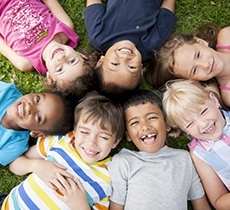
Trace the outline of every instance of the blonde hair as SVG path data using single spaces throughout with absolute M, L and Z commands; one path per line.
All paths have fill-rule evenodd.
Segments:
M 169 126 L 175 129 L 171 136 L 176 137 L 180 133 L 177 129 L 181 130 L 181 124 L 180 124 L 182 120 L 189 121 L 191 113 L 195 113 L 200 111 L 200 107 L 205 104 L 206 100 L 210 98 L 210 93 L 213 93 L 220 102 L 220 96 L 218 91 L 214 86 L 210 84 L 202 83 L 198 81 L 182 79 L 178 80 L 170 81 L 165 84 L 166 90 L 163 95 L 163 108 L 166 115 L 166 120 Z

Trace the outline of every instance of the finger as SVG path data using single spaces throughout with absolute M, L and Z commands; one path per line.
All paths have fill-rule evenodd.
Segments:
M 84 186 L 82 184 L 79 178 L 77 178 L 76 181 L 78 187 L 81 191 L 85 192 Z
M 59 168 L 66 170 L 68 168 L 63 165 L 59 163 L 55 162 L 54 161 L 54 165 L 55 165 Z

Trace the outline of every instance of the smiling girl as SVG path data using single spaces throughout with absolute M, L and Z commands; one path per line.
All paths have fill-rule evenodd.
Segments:
M 1 109 L 0 114 L 0 132 L 1 136 L 0 145 L 0 165 L 6 165 L 10 163 L 25 152 L 28 148 L 29 133 L 31 130 L 34 137 L 44 135 L 59 135 L 67 133 L 73 127 L 73 108 L 71 103 L 59 93 L 55 92 L 48 92 L 33 94 L 22 95 L 15 85 L 10 83 L 0 82 L 0 105 Z
M 222 29 L 217 24 L 204 24 L 192 34 L 176 34 L 172 35 L 160 49 L 156 52 L 153 69 L 149 69 L 146 74 L 146 77 L 149 83 L 155 87 L 162 86 L 167 81 L 175 77 L 180 78 L 185 78 L 202 81 L 206 81 L 215 77 L 218 81 L 222 99 L 227 106 L 230 106 L 230 75 L 229 71 L 230 61 L 230 41 L 229 37 L 230 33 L 230 27 L 226 27 Z
M 229 209 L 230 207 L 229 197 L 230 183 L 230 156 L 228 155 L 230 151 L 230 112 L 222 109 L 216 94 L 209 86 L 203 86 L 200 82 L 192 80 L 178 80 L 180 81 L 171 82 L 166 84 L 166 90 L 163 95 L 163 106 L 166 113 L 167 122 L 173 129 L 179 129 L 185 134 L 194 137 L 188 145 L 190 149 L 190 153 L 192 157 L 199 175 L 201 179 L 207 195 L 210 201 L 215 208 L 216 209 Z

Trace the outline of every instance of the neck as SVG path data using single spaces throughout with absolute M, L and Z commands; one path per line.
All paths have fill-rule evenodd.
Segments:
M 2 126 L 8 129 L 17 130 L 25 130 L 20 127 L 14 122 L 9 119 L 8 118 L 7 112 L 6 112 L 2 119 L 1 124 Z

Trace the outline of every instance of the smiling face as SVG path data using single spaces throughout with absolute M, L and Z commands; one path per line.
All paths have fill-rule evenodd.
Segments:
M 105 129 L 102 129 L 100 125 L 100 121 L 97 121 L 93 123 L 92 120 L 85 121 L 85 116 L 84 112 L 82 112 L 78 122 L 74 129 L 75 143 L 75 147 L 81 157 L 86 163 L 91 164 L 98 161 L 102 160 L 108 156 L 112 148 L 115 148 L 119 141 L 116 141 L 116 136 L 114 132 L 113 134 L 109 125 L 105 125 Z
M 49 49 L 49 53 L 45 58 L 46 65 L 48 70 L 47 75 L 49 77 L 54 81 L 57 81 L 63 83 L 67 83 L 78 77 L 82 76 L 84 74 L 84 70 L 83 66 L 84 60 L 86 57 L 80 53 L 75 51 L 73 48 L 62 44 L 56 43 L 51 45 Z
M 125 117 L 127 133 L 127 139 L 133 142 L 140 151 L 144 151 L 149 153 L 153 153 L 157 151 L 165 145 L 166 138 L 167 132 L 171 129 L 167 125 L 164 119 L 162 112 L 157 105 L 149 103 L 128 107 L 125 111 Z
M 223 71 L 224 65 L 223 61 L 222 61 L 219 53 L 211 48 L 206 46 L 206 45 L 200 43 L 197 43 L 193 44 L 185 44 L 181 47 L 178 48 L 175 52 L 175 56 L 174 73 L 180 76 L 180 77 L 197 80 L 204 81 L 208 80 L 218 75 Z
M 109 48 L 106 53 L 105 56 L 102 56 L 98 63 L 99 66 L 102 65 L 103 71 L 103 81 L 106 83 L 112 83 L 125 88 L 129 88 L 132 89 L 136 87 L 139 81 L 142 74 L 142 58 L 140 53 L 136 47 L 132 42 L 128 41 L 119 41 Z
M 9 106 L 6 113 L 3 118 L 3 122 L 4 122 L 3 126 L 17 130 L 24 129 L 38 131 L 47 131 L 52 128 L 54 124 L 59 119 L 56 113 L 62 113 L 63 109 L 63 104 L 61 100 L 57 95 L 46 93 L 40 93 L 38 94 L 29 94 L 25 95 L 20 98 L 15 102 Z
M 191 113 L 189 114 L 190 118 L 188 121 L 181 119 L 179 127 L 186 133 L 198 139 L 205 140 L 212 140 L 217 139 L 222 135 L 224 126 L 225 126 L 225 120 L 219 108 L 220 105 L 217 98 L 212 94 L 210 94 L 210 99 L 207 99 L 204 105 L 200 105 L 200 112 L 196 113 Z

